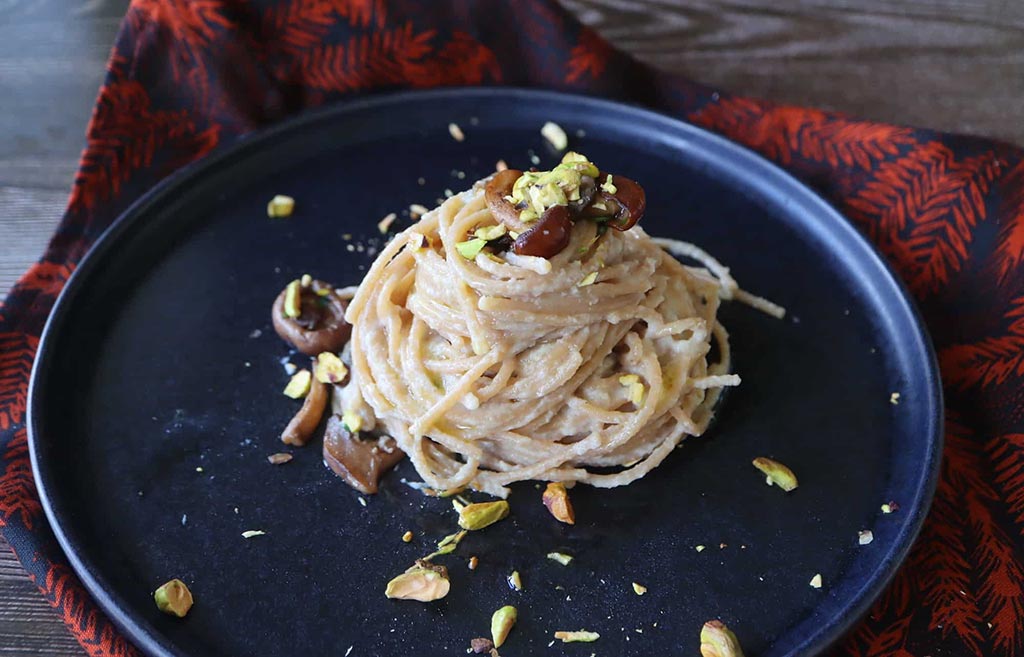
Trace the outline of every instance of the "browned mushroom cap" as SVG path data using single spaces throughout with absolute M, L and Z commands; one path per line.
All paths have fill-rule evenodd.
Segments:
M 328 399 L 328 389 L 326 384 L 313 377 L 311 381 L 311 385 L 302 406 L 286 427 L 282 434 L 281 439 L 283 443 L 299 446 L 305 445 L 316 429 L 323 415 Z
M 513 245 L 513 250 L 516 254 L 546 258 L 550 258 L 562 251 L 569 243 L 571 236 L 572 225 L 569 208 L 561 205 L 556 205 L 547 209 L 536 224 L 517 238 Z
M 613 183 L 616 188 L 616 192 L 611 194 L 598 188 L 596 196 L 605 206 L 606 210 L 599 210 L 592 205 L 585 208 L 581 215 L 586 218 L 592 218 L 602 216 L 612 216 L 613 220 L 609 222 L 610 226 L 620 231 L 626 231 L 633 227 L 645 215 L 646 205 L 646 197 L 643 188 L 636 182 L 623 176 L 613 175 Z M 601 172 L 598 181 L 607 180 L 607 173 Z
M 353 488 L 367 494 L 373 494 L 377 492 L 380 481 L 384 474 L 400 461 L 405 455 L 391 436 L 383 436 L 379 438 L 362 439 L 350 433 L 338 416 L 332 416 L 328 421 L 324 437 L 323 448 L 324 461 L 334 472 Z
M 489 210 L 495 219 L 510 229 L 519 232 L 526 230 L 530 227 L 519 219 L 519 210 L 505 198 L 511 194 L 514 184 L 523 174 L 522 170 L 508 169 L 497 173 L 485 184 L 485 200 Z
M 300 315 L 296 318 L 288 317 L 283 310 L 287 291 L 282 291 L 275 301 L 272 308 L 272 319 L 275 330 L 282 339 L 304 354 L 311 356 L 315 356 L 323 352 L 339 352 L 347 342 L 351 334 L 351 327 L 344 319 L 346 304 L 334 291 L 332 287 L 320 281 L 313 281 L 310 286 L 302 287 L 300 293 Z

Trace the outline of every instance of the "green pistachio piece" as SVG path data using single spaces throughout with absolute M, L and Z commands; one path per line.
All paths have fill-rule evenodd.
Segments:
M 613 183 L 613 178 L 611 174 L 608 174 L 605 182 L 601 184 L 601 189 L 607 193 L 613 195 L 617 193 L 617 187 Z
M 342 414 L 342 421 L 349 432 L 354 434 L 359 432 L 362 427 L 362 417 L 357 413 L 349 411 L 344 411 Z
M 513 606 L 507 605 L 494 612 L 491 621 L 491 629 L 492 639 L 495 647 L 501 647 L 507 638 L 517 619 L 517 609 Z
M 700 633 L 701 653 L 703 657 L 743 657 L 743 653 L 737 638 L 721 621 L 712 620 L 705 623 Z
M 570 555 L 558 552 L 547 553 L 547 558 L 557 562 L 564 566 L 566 566 L 572 561 L 574 557 Z
M 288 284 L 286 288 L 284 306 L 284 312 L 287 317 L 292 318 L 298 318 L 301 314 L 301 282 L 297 279 Z
M 510 508 L 507 501 L 499 500 L 500 501 L 469 504 L 459 509 L 459 526 L 467 530 L 477 530 L 482 529 L 503 519 L 508 516 Z
M 571 166 L 581 174 L 596 178 L 600 172 L 598 168 L 585 156 L 575 152 L 570 151 L 563 156 L 562 160 L 562 164 Z
M 456 249 L 461 256 L 468 260 L 474 260 L 475 258 L 487 244 L 487 240 L 478 238 L 456 243 Z
M 775 484 L 787 492 L 791 491 L 798 487 L 798 482 L 797 478 L 791 469 L 781 463 L 765 457 L 757 457 L 752 462 L 753 465 L 767 476 L 767 483 L 770 485 Z
M 388 582 L 385 593 L 386 597 L 392 599 L 413 600 L 423 602 L 429 602 L 443 598 L 448 594 L 450 587 L 446 569 L 442 566 L 425 566 L 420 563 Z
M 523 223 L 530 223 L 535 221 L 539 219 L 539 215 L 531 208 L 527 208 L 520 213 L 519 218 Z
M 592 632 L 583 630 L 577 631 L 558 631 L 554 633 L 554 638 L 560 640 L 564 643 L 577 642 L 592 642 L 596 641 L 600 638 L 600 634 L 596 632 Z
M 542 136 L 548 141 L 555 150 L 560 151 L 564 151 L 568 145 L 568 136 L 562 127 L 556 123 L 549 121 L 542 126 L 541 131 Z
M 293 375 L 283 392 L 287 396 L 294 399 L 299 399 L 307 395 L 311 387 L 311 382 L 312 376 L 308 369 L 302 369 Z
M 161 586 L 154 592 L 154 600 L 160 611 L 181 618 L 185 616 L 193 605 L 193 597 L 187 586 L 178 579 L 172 579 Z
M 267 213 L 269 218 L 285 218 L 290 216 L 293 212 L 295 204 L 294 198 L 284 195 L 275 195 L 267 205 Z
M 497 224 L 499 225 L 480 227 L 473 232 L 476 238 L 488 241 L 496 240 L 506 234 L 508 231 L 507 227 L 503 224 Z

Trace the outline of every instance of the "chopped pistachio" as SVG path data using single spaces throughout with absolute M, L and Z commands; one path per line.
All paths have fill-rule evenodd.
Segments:
M 536 221 L 540 216 L 533 208 L 528 208 L 519 213 L 519 220 L 525 223 L 530 223 Z
M 510 605 L 506 605 L 493 613 L 491 621 L 491 629 L 492 639 L 495 647 L 500 647 L 504 643 L 508 636 L 517 619 L 517 611 L 515 607 Z
M 635 593 L 639 596 L 644 595 L 647 591 L 647 587 L 633 581 L 632 586 Z
M 562 164 L 571 167 L 582 175 L 593 177 L 597 177 L 600 173 L 598 168 L 584 155 L 570 151 L 565 154 L 562 159 Z
M 446 569 L 442 566 L 431 566 L 418 562 L 416 566 L 389 581 L 386 588 L 385 594 L 387 598 L 393 599 L 414 600 L 422 602 L 429 602 L 443 598 L 448 594 L 450 587 Z
M 474 555 L 470 559 L 468 563 L 468 568 L 471 570 L 475 570 L 479 563 L 478 557 Z
M 901 396 L 899 392 L 892 392 L 889 400 L 891 404 L 896 405 L 898 405 Z
M 458 544 L 466 534 L 467 530 L 463 530 L 445 537 L 437 544 L 437 550 L 433 553 L 424 558 L 424 559 L 428 560 L 436 556 L 439 556 L 453 552 L 456 548 Z
M 577 631 L 556 631 L 553 638 L 560 640 L 564 643 L 577 642 L 594 642 L 600 638 L 600 634 L 596 632 L 592 632 L 583 630 Z
M 522 580 L 519 571 L 514 571 L 507 577 L 507 581 L 510 587 L 511 588 L 516 591 L 522 591 L 523 587 Z
M 406 543 L 410 543 L 413 540 L 414 536 L 412 531 L 406 531 L 402 536 L 402 541 Z
M 357 413 L 348 411 L 344 411 L 342 415 L 342 421 L 346 428 L 352 433 L 358 433 L 362 427 L 362 417 Z
M 253 537 L 262 536 L 266 534 L 263 530 L 247 530 L 242 533 L 242 538 L 248 539 Z
M 809 583 L 812 588 L 819 589 L 822 587 L 823 581 L 821 574 L 820 573 L 813 576 Z
M 481 239 L 488 241 L 496 240 L 506 234 L 508 229 L 504 224 L 500 224 L 490 226 L 478 227 L 474 232 L 475 237 Z
M 285 291 L 284 312 L 285 316 L 292 318 L 298 318 L 301 314 L 301 282 L 297 279 L 288 284 Z
M 418 219 L 429 212 L 429 209 L 424 206 L 420 204 L 411 204 L 409 207 L 410 215 L 414 220 Z
M 294 198 L 284 195 L 276 195 L 268 202 L 267 209 L 267 215 L 271 218 L 285 218 L 290 216 L 293 212 L 295 204 Z
M 899 505 L 895 502 L 891 502 L 882 504 L 881 507 L 881 511 L 885 514 L 890 514 L 895 512 L 899 509 Z
M 280 452 L 281 453 L 276 453 L 269 456 L 267 458 L 270 463 L 274 465 L 278 465 L 286 463 L 292 460 L 293 458 L 292 454 Z
M 629 389 L 629 399 L 635 406 L 639 407 L 642 403 L 646 388 L 640 381 L 638 375 L 632 374 L 627 375 L 623 375 L 619 377 L 619 383 Z
M 381 234 L 386 234 L 392 224 L 397 218 L 397 214 L 393 212 L 387 215 L 378 222 L 378 229 Z
M 408 236 L 408 245 L 414 250 L 422 249 L 427 244 L 427 239 L 425 235 L 417 232 L 411 232 Z
M 499 159 L 495 164 L 495 168 L 496 172 L 500 172 L 508 169 L 508 165 L 503 159 Z
M 474 238 L 469 240 L 457 243 L 456 248 L 457 252 L 464 258 L 468 260 L 473 260 L 487 244 L 486 240 L 478 238 Z
M 867 545 L 873 542 L 873 532 L 869 530 L 862 530 L 858 532 L 858 545 Z
M 695 548 L 695 550 L 699 553 L 705 550 L 706 548 L 706 546 L 702 545 L 697 545 Z
M 477 530 L 482 529 L 503 519 L 508 516 L 510 508 L 508 502 L 504 500 L 470 504 L 459 509 L 459 526 L 467 530 Z
M 464 142 L 465 136 L 459 125 L 455 123 L 449 123 L 448 130 L 453 139 L 459 142 Z
M 154 600 L 160 611 L 181 618 L 185 616 L 193 605 L 193 597 L 187 586 L 180 579 L 172 579 L 159 587 L 154 593 Z
M 613 183 L 613 178 L 611 174 L 608 174 L 604 183 L 601 184 L 601 189 L 605 192 L 609 194 L 613 195 L 617 193 L 617 187 Z
M 565 485 L 560 482 L 549 482 L 542 495 L 542 502 L 554 518 L 564 523 L 571 525 L 575 524 L 574 510 L 568 495 Z
M 781 463 L 765 457 L 757 457 L 752 462 L 753 465 L 767 476 L 768 485 L 775 484 L 787 492 L 791 491 L 798 487 L 798 482 L 796 476 L 791 469 Z
M 321 352 L 318 357 L 314 368 L 316 379 L 323 383 L 339 383 L 343 381 L 348 374 L 348 369 L 338 356 L 334 353 L 330 352 Z
M 714 620 L 705 623 L 700 633 L 701 649 L 702 657 L 743 657 L 743 653 L 737 638 L 734 633 L 730 630 L 720 621 Z
M 322 297 L 326 297 L 331 294 L 333 290 L 329 287 L 321 287 L 315 290 L 315 295 Z
M 566 566 L 572 561 L 574 557 L 570 555 L 563 553 L 557 552 L 553 552 L 546 555 L 548 559 L 555 561 L 559 563 L 564 566 Z
M 582 279 L 577 283 L 577 287 L 584 287 L 589 286 L 595 283 L 598 276 L 598 272 L 594 271 L 589 274 Z
M 293 399 L 299 399 L 306 396 L 310 389 L 312 376 L 308 369 L 301 369 L 292 376 L 289 382 L 282 393 Z
M 311 275 L 307 274 L 303 274 L 300 279 L 300 286 L 303 288 L 309 288 L 312 284 L 313 280 Z
M 547 121 L 541 129 L 541 135 L 558 151 L 564 151 L 568 145 L 568 138 L 563 128 L 554 122 Z

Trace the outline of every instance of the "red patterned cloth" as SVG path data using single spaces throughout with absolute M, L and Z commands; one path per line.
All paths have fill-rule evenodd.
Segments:
M 56 543 L 42 513 L 26 451 L 25 412 L 29 370 L 45 318 L 67 277 L 91 244 L 123 209 L 165 175 L 246 133 L 300 111 L 372 91 L 452 85 L 514 85 L 544 87 L 630 100 L 719 132 L 775 161 L 829 199 L 875 243 L 915 293 L 938 350 L 947 399 L 946 455 L 934 507 L 918 543 L 893 584 L 838 652 L 853 655 L 1024 655 L 1024 264 L 1024 152 L 1012 146 L 983 139 L 854 120 L 837 114 L 732 96 L 648 68 L 620 53 L 550 0 L 416 2 L 409 0 L 134 0 L 123 24 L 93 116 L 68 211 L 42 260 L 25 274 L 0 309 L 0 526 L 32 577 L 89 655 L 100 657 L 138 654 L 89 599 Z

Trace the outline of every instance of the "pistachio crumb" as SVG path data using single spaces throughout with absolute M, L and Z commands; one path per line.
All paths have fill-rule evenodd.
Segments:
M 410 543 L 413 539 L 414 535 L 412 531 L 406 531 L 402 536 L 402 541 L 406 543 Z
M 465 241 L 456 243 L 456 251 L 464 258 L 468 260 L 474 260 L 486 245 L 487 241 L 480 238 L 474 238 Z
M 559 563 L 564 566 L 566 566 L 572 561 L 574 557 L 570 555 L 564 553 L 558 552 L 551 552 L 546 555 L 548 559 L 555 561 Z
M 421 217 L 429 212 L 429 209 L 424 206 L 420 204 L 410 204 L 409 209 L 410 215 L 412 219 L 417 220 Z
M 194 469 L 197 473 L 201 473 L 205 471 L 204 470 L 202 466 L 198 466 Z
M 889 402 L 894 405 L 898 405 L 900 400 L 901 396 L 899 392 L 893 392 L 890 396 Z
M 295 199 L 286 195 L 276 195 L 268 202 L 267 209 L 267 215 L 271 218 L 285 218 L 291 216 L 294 210 L 295 204 Z
M 632 587 L 635 593 L 639 596 L 644 595 L 647 591 L 647 587 L 644 586 L 636 582 L 632 582 Z
M 555 122 L 547 121 L 541 129 L 541 134 L 551 145 L 556 151 L 564 151 L 568 146 L 568 138 L 563 128 Z
M 348 369 L 338 356 L 332 352 L 321 352 L 317 357 L 314 369 L 316 379 L 321 382 L 330 384 L 341 383 L 348 375 Z
M 577 287 L 586 287 L 591 285 L 595 283 L 598 276 L 598 272 L 594 271 L 589 274 L 582 279 L 577 283 Z
M 508 165 L 503 159 L 499 159 L 495 164 L 495 168 L 496 172 L 500 172 L 508 169 Z
M 868 530 L 862 530 L 858 532 L 858 545 L 866 545 L 870 544 L 873 540 L 873 535 L 872 531 Z
M 193 597 L 187 586 L 180 580 L 175 578 L 160 586 L 154 593 L 154 600 L 160 611 L 181 618 L 185 616 L 193 605 Z
M 265 535 L 265 532 L 261 530 L 247 530 L 242 533 L 242 538 L 249 539 L 257 536 L 261 536 Z
M 362 427 L 362 419 L 360 415 L 354 412 L 344 411 L 342 414 L 342 422 L 351 433 L 358 433 Z
M 743 653 L 736 635 L 720 621 L 714 620 L 705 623 L 701 630 L 700 637 L 701 644 L 700 648 L 702 657 L 743 657 Z
M 505 499 L 491 502 L 476 503 L 458 507 L 459 519 L 459 526 L 466 530 L 480 530 L 501 520 L 508 516 L 510 508 L 508 503 Z
M 293 280 L 287 286 L 285 292 L 285 297 L 283 310 L 285 315 L 290 318 L 298 318 L 301 314 L 301 282 L 298 280 Z
M 469 559 L 468 568 L 471 570 L 475 570 L 479 563 L 478 557 L 474 555 Z
M 463 142 L 465 139 L 465 135 L 459 125 L 455 123 L 449 123 L 448 130 L 453 139 L 454 139 L 458 142 Z
M 451 589 L 446 567 L 436 566 L 420 560 L 416 565 L 388 582 L 385 593 L 386 597 L 392 599 L 413 600 L 421 602 L 428 602 L 444 598 Z
M 507 578 L 507 580 L 509 587 L 518 592 L 523 590 L 523 586 L 520 573 L 517 571 L 513 571 Z
M 510 632 L 517 620 L 517 610 L 514 606 L 506 605 L 495 611 L 492 616 L 491 623 L 491 629 L 492 639 L 495 647 L 501 647 L 507 638 Z
M 397 214 L 393 212 L 387 215 L 381 219 L 378 223 L 378 229 L 381 234 L 386 234 L 390 228 L 392 224 L 397 218 Z
M 695 549 L 698 553 L 704 551 L 706 548 L 706 546 L 702 545 L 697 545 L 695 548 Z
M 312 376 L 308 369 L 302 369 L 295 373 L 291 378 L 289 382 L 283 391 L 283 394 L 293 399 L 299 399 L 306 396 L 310 389 Z
M 814 575 L 810 581 L 809 584 L 812 588 L 819 589 L 822 587 L 823 581 L 821 573 Z
M 891 501 L 881 505 L 881 509 L 883 513 L 888 514 L 894 513 L 899 510 L 899 505 L 895 501 Z
M 757 457 L 751 462 L 755 467 L 767 476 L 766 482 L 770 485 L 775 484 L 788 493 L 798 487 L 798 480 L 792 470 L 783 464 L 771 459 L 764 457 Z
M 600 638 L 600 634 L 596 632 L 592 632 L 584 630 L 580 630 L 578 631 L 558 631 L 554 633 L 554 638 L 560 640 L 564 643 L 577 642 L 594 642 Z
M 270 455 L 266 458 L 271 464 L 276 465 L 280 465 L 288 462 L 292 460 L 293 458 L 292 454 L 281 452 Z
M 571 525 L 575 525 L 575 519 L 574 510 L 565 485 L 561 482 L 549 482 L 542 495 L 542 502 L 552 516 L 559 521 Z

